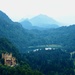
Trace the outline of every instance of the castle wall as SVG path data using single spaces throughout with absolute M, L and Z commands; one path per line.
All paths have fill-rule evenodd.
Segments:
M 15 66 L 16 64 L 16 60 L 13 56 L 12 58 L 12 52 L 11 54 L 5 53 L 6 54 L 2 53 L 2 57 L 4 60 L 5 65 L 12 66 L 12 65 Z

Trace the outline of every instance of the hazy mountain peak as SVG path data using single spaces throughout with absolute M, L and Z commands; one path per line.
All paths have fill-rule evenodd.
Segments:
M 48 16 L 44 14 L 40 14 L 36 16 L 41 17 Z
M 41 18 L 39 19 L 43 18 L 44 19 L 49 18 L 49 19 L 51 18 L 44 14 L 40 14 L 36 16 L 31 19 L 36 18 Z
M 52 25 L 52 28 L 54 28 L 58 27 L 59 23 L 60 22 L 58 22 L 52 18 L 47 16 L 48 15 L 40 14 L 30 19 L 30 23 L 31 21 L 32 25 L 42 27 L 47 27 L 45 28 L 50 27 L 50 29 Z

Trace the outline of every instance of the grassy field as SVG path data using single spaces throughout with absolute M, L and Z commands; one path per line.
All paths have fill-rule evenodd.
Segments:
M 33 46 L 29 46 L 29 48 L 62 48 L 62 46 L 60 45 L 53 44 L 49 45 L 45 45 Z

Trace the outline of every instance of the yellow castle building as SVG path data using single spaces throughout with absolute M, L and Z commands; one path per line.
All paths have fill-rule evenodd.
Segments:
M 8 54 L 10 53 L 2 53 L 2 57 L 4 60 L 4 65 L 11 66 L 15 66 L 16 64 L 16 58 L 12 56 L 12 53 Z

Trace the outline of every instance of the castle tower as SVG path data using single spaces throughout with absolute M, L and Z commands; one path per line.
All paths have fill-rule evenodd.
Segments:
M 16 60 L 13 56 L 12 58 L 12 62 L 13 66 L 16 65 Z
M 4 64 L 8 66 L 15 66 L 16 64 L 16 60 L 13 56 L 12 58 L 12 53 L 8 54 L 10 53 L 4 53 L 6 54 L 2 53 L 2 57 L 4 60 Z

